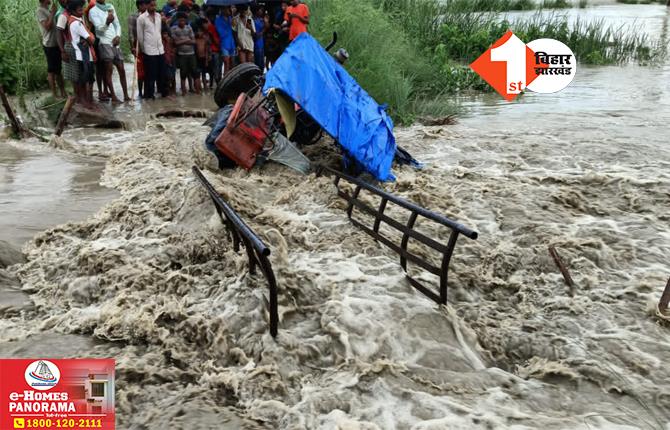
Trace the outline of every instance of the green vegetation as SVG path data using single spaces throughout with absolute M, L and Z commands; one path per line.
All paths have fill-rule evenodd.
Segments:
M 413 120 L 412 114 L 417 108 L 417 100 L 439 90 L 439 70 L 416 46 L 407 36 L 383 11 L 367 1 L 362 1 L 352 8 L 348 0 L 317 1 L 310 5 L 312 13 L 311 26 L 312 33 L 324 46 L 331 40 L 333 30 L 337 30 L 339 39 L 338 46 L 344 46 L 352 54 L 346 68 L 377 101 L 389 104 L 389 111 L 396 120 L 407 122 Z M 443 105 L 444 111 L 435 114 L 447 114 L 453 111 L 448 105 Z
M 582 20 L 577 20 L 570 24 L 564 16 L 538 13 L 529 18 L 512 22 L 505 20 L 493 19 L 489 15 L 469 13 L 471 14 L 447 14 L 441 26 L 441 41 L 438 48 L 446 50 L 446 58 L 469 63 L 475 59 L 508 30 L 512 29 L 521 40 L 528 41 L 540 38 L 551 38 L 561 41 L 571 48 L 580 62 L 590 64 L 619 64 L 630 61 L 645 63 L 651 62 L 653 56 L 660 54 L 660 46 L 654 44 L 643 34 L 639 34 L 620 27 L 609 27 L 602 21 L 587 22 Z
M 542 38 L 554 38 L 570 46 L 581 63 L 592 64 L 618 64 L 634 61 L 645 64 L 663 53 L 661 47 L 631 29 L 607 26 L 603 21 L 589 22 L 579 20 L 569 23 L 567 17 L 542 10 L 513 22 L 491 11 L 531 8 L 523 0 L 360 0 L 354 9 L 346 0 L 330 0 L 311 2 L 312 16 L 311 32 L 325 45 L 330 39 L 333 29 L 340 35 L 338 44 L 347 48 L 352 56 L 347 68 L 363 87 L 378 101 L 389 104 L 389 111 L 398 122 L 410 122 L 415 116 L 427 114 L 440 115 L 454 111 L 446 96 L 464 90 L 490 91 L 490 87 L 469 69 L 468 65 L 485 51 L 510 28 L 524 41 Z M 565 0 L 546 0 L 541 4 L 546 8 L 559 8 L 571 5 Z M 577 6 L 586 7 L 587 1 L 583 0 Z
M 0 83 L 10 92 L 22 91 L 44 86 L 46 82 L 46 65 L 40 43 L 40 38 L 35 16 L 36 3 L 28 0 L 11 1 L 7 0 L 0 0 Z

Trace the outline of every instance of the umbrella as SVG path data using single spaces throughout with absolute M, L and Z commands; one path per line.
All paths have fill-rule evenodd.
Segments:
M 252 3 L 252 0 L 204 0 L 204 5 L 209 6 L 227 6 L 244 4 L 248 4 Z

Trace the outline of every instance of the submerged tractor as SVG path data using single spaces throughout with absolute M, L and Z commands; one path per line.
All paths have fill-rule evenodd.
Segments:
M 240 167 L 249 170 L 268 161 L 279 162 L 303 174 L 315 173 L 333 175 L 338 195 L 347 201 L 347 215 L 353 224 L 399 254 L 401 264 L 411 285 L 437 303 L 446 304 L 449 265 L 459 234 L 475 240 L 478 233 L 455 221 L 391 194 L 364 179 L 376 181 L 394 181 L 392 166 L 394 162 L 421 169 L 421 164 L 395 142 L 393 123 L 386 110 L 364 91 L 342 65 L 349 56 L 342 48 L 333 56 L 327 51 L 335 45 L 336 35 L 325 50 L 309 33 L 302 33 L 289 45 L 265 76 L 255 64 L 245 63 L 232 69 L 218 85 L 214 98 L 220 110 L 207 122 L 212 128 L 204 144 L 216 156 L 220 169 Z M 269 260 L 270 250 L 237 213 L 216 191 L 195 165 L 192 170 L 210 196 L 222 221 L 232 235 L 235 251 L 241 243 L 246 249 L 251 274 L 259 266 L 269 285 L 268 305 L 270 333 L 276 337 L 278 329 L 278 283 Z M 320 140 L 325 132 L 342 153 L 341 169 L 312 162 L 299 150 Z M 417 231 L 414 227 L 418 217 L 450 230 L 446 244 Z M 439 290 L 430 289 L 408 272 L 408 262 L 438 277 Z M 438 254 L 439 264 L 408 248 L 410 240 Z M 380 199 L 379 207 L 373 207 L 359 198 L 366 192 Z M 401 240 L 397 243 L 381 231 L 382 224 L 400 234 Z M 401 221 L 389 216 L 389 205 L 406 213 L 407 217 Z M 374 219 L 372 227 L 354 217 L 354 209 Z M 351 193 L 339 185 L 347 181 L 355 190 Z

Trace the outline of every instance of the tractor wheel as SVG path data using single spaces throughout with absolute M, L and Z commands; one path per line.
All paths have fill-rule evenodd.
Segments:
M 242 92 L 248 92 L 258 85 L 259 79 L 262 75 L 262 71 L 253 63 L 243 63 L 230 70 L 218 84 L 214 95 L 214 99 L 218 106 L 222 107 L 229 104 L 233 104 Z

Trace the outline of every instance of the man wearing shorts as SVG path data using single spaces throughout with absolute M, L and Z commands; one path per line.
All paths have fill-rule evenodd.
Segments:
M 236 56 L 236 45 L 233 24 L 232 12 L 230 6 L 222 7 L 220 14 L 215 18 L 215 24 L 220 40 L 221 55 L 223 60 L 224 68 L 224 74 L 227 74 L 231 70 L 233 63 L 233 57 Z
M 119 46 L 121 38 L 121 25 L 112 4 L 106 4 L 106 0 L 96 0 L 96 5 L 89 10 L 89 21 L 93 24 L 97 38 L 99 41 L 99 50 L 100 56 L 99 60 L 103 65 L 104 75 L 103 75 L 113 103 L 117 103 L 121 102 L 117 97 L 114 90 L 112 78 L 113 70 L 115 65 L 119 75 L 125 101 L 129 101 L 125 71 L 123 61 L 123 56 Z
M 48 80 L 50 88 L 54 97 L 57 98 L 56 84 L 58 85 L 61 97 L 66 97 L 63 79 L 61 72 L 62 66 L 62 62 L 61 55 L 57 40 L 56 20 L 57 2 L 51 4 L 51 0 L 40 0 L 40 5 L 37 10 L 36 15 L 41 35 L 43 49 L 47 60 L 47 64 Z
M 200 93 L 200 79 L 197 66 L 196 52 L 194 46 L 196 42 L 194 33 L 191 27 L 187 23 L 187 15 L 182 12 L 177 12 L 177 19 L 178 25 L 172 28 L 172 36 L 176 49 L 176 60 L 181 82 L 182 94 L 186 96 L 186 80 L 188 80 L 190 88 L 192 92 Z M 195 89 L 193 84 L 195 80 Z
M 94 108 L 91 96 L 92 85 L 95 81 L 93 64 L 94 60 L 93 43 L 95 38 L 88 30 L 84 24 L 82 18 L 84 5 L 82 0 L 69 0 L 67 9 L 70 16 L 68 20 L 68 25 L 71 41 L 74 51 L 74 58 L 78 69 L 77 80 L 73 82 L 78 102 L 90 109 Z

